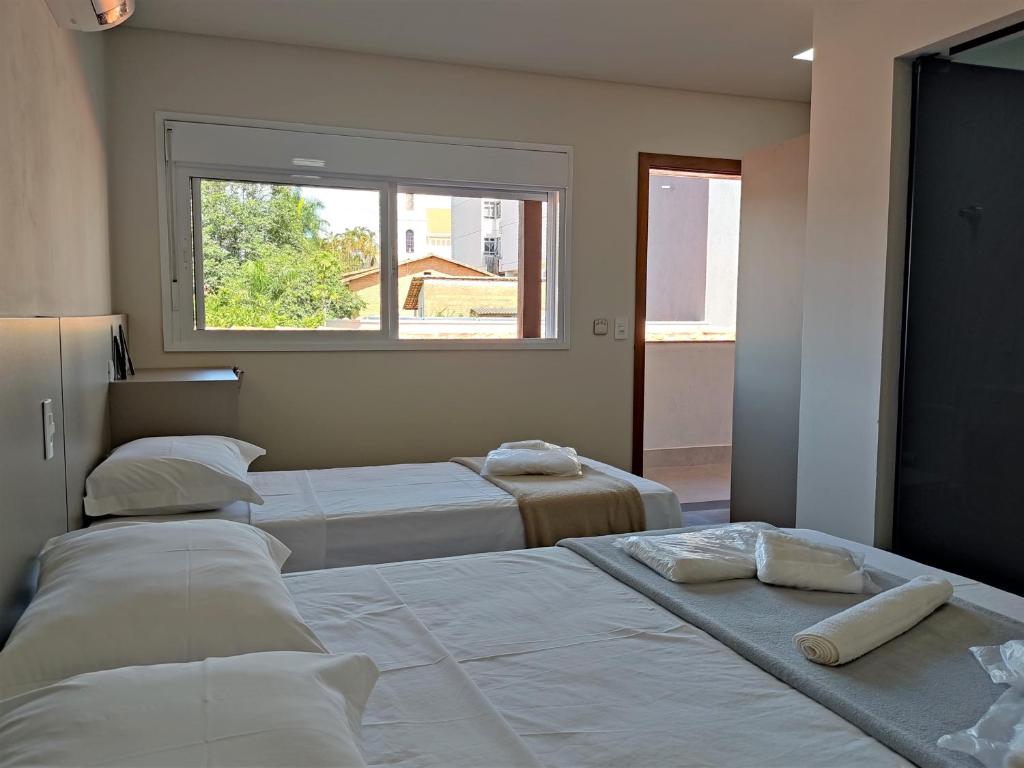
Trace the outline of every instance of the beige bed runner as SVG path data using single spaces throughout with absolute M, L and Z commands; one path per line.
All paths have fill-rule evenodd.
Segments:
M 531 475 L 493 477 L 481 474 L 484 457 L 458 457 L 451 460 L 472 470 L 516 499 L 522 518 L 527 548 L 551 546 L 565 538 L 624 533 L 644 530 L 645 516 L 642 498 L 634 486 L 585 465 L 579 477 L 563 477 Z

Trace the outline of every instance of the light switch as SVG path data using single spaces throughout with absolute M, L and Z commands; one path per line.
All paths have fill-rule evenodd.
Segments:
M 600 336 L 607 335 L 609 328 L 608 320 L 605 318 L 598 318 L 593 321 L 593 335 Z
M 44 443 L 44 460 L 51 460 L 54 456 L 54 441 L 56 430 L 55 420 L 53 410 L 53 402 L 52 398 L 48 398 L 42 401 L 42 419 Z
M 626 318 L 616 318 L 614 328 L 614 338 L 617 340 L 624 340 L 628 338 L 628 322 Z

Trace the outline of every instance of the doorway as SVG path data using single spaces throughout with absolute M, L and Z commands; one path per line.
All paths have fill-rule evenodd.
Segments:
M 685 525 L 729 519 L 729 510 L 741 171 L 739 160 L 640 153 L 638 161 L 638 202 L 634 339 L 633 472 L 672 487 L 681 500 Z

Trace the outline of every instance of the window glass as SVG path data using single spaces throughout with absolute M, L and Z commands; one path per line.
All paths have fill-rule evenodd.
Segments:
M 397 287 L 399 337 L 405 339 L 492 339 L 551 338 L 556 334 L 547 312 L 550 297 L 548 200 L 535 196 L 531 199 L 506 198 L 498 200 L 460 194 L 416 194 L 416 209 L 405 214 L 425 223 L 428 236 L 424 247 L 399 264 Z
M 237 180 L 197 179 L 198 200 L 192 202 L 202 232 L 201 247 L 194 251 L 195 294 L 194 299 L 195 328 L 208 330 L 307 329 L 380 330 L 380 193 L 376 190 L 307 186 Z

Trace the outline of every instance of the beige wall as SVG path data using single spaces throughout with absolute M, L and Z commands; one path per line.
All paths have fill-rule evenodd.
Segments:
M 815 16 L 808 205 L 804 283 L 797 524 L 868 543 L 887 544 L 891 533 L 892 484 L 904 243 L 908 138 L 909 64 L 895 58 L 934 49 L 933 43 L 963 41 L 1016 20 L 1024 7 L 1020 0 L 861 0 L 820 4 Z
M 643 151 L 736 158 L 751 149 L 806 132 L 808 109 L 805 104 L 708 95 L 409 61 L 306 48 L 135 30 L 116 30 L 109 39 L 111 140 L 117 151 L 111 165 L 112 202 L 118 212 L 112 227 L 115 307 L 130 314 L 137 366 L 238 364 L 247 371 L 240 410 L 244 436 L 269 448 L 263 468 L 428 460 L 482 452 L 503 440 L 536 436 L 576 446 L 584 453 L 625 466 L 630 456 L 632 361 L 630 342 L 590 335 L 592 318 L 632 317 L 637 153 Z M 157 109 L 384 130 L 572 145 L 575 149 L 572 243 L 572 349 L 567 351 L 254 353 L 199 354 L 162 352 L 154 113 Z
M 0 271 L 0 316 L 79 314 L 106 314 L 111 307 L 106 158 L 104 138 L 104 55 L 102 38 L 58 29 L 43 0 L 4 0 L 0 25 L 0 180 Z
M 647 343 L 645 351 L 645 400 L 644 449 L 649 450 L 684 447 L 727 446 L 732 442 L 733 396 L 735 346 L 733 342 Z

